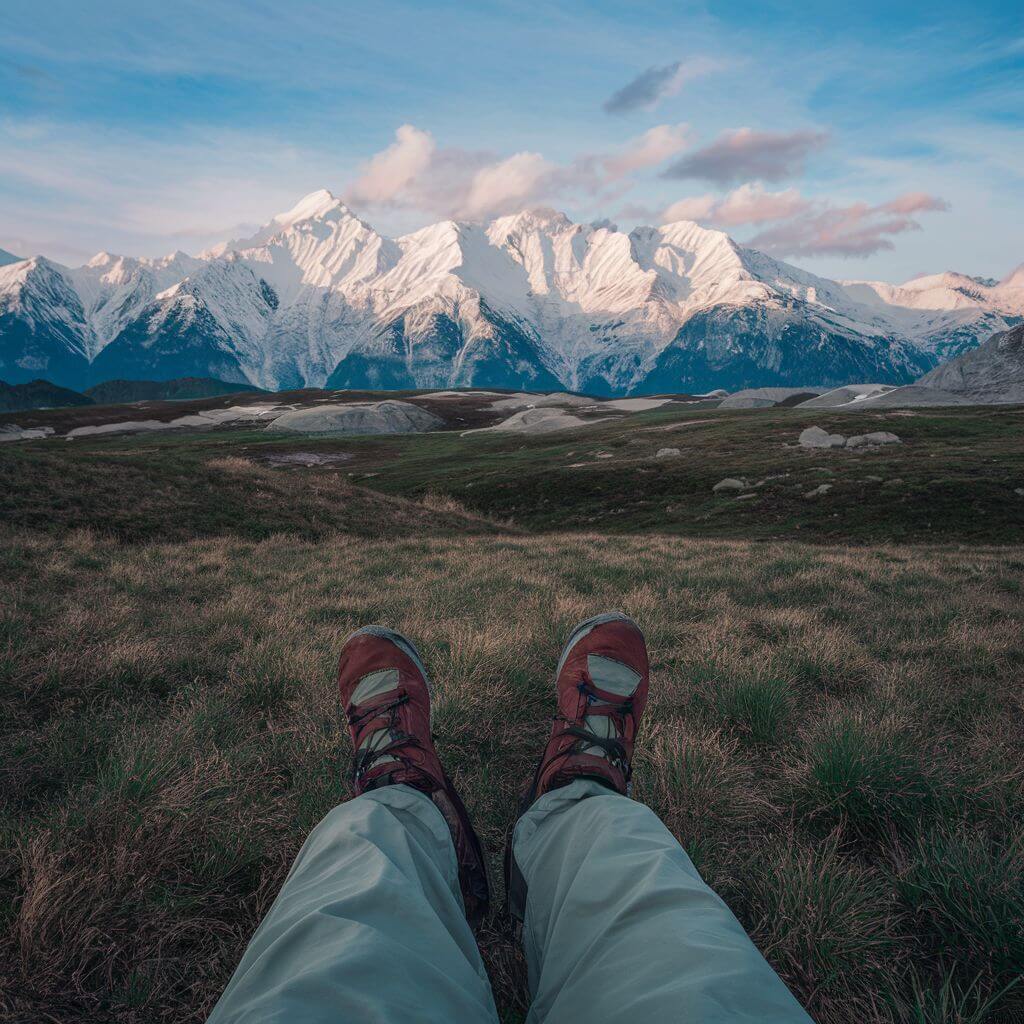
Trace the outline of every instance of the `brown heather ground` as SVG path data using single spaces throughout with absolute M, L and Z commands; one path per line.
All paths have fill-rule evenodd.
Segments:
M 1024 697 L 1024 549 L 817 545 L 594 534 L 517 535 L 451 530 L 430 536 L 212 537 L 131 542 L 80 530 L 0 534 L 0 711 L 3 717 L 0 837 L 0 1015 L 11 1021 L 201 1022 L 220 992 L 307 832 L 347 791 L 347 753 L 331 673 L 345 632 L 364 622 L 386 621 L 415 639 L 435 677 L 438 745 L 472 810 L 496 869 L 519 786 L 531 769 L 551 712 L 551 674 L 563 639 L 576 620 L 607 607 L 621 607 L 644 625 L 654 661 L 652 700 L 640 747 L 636 796 L 655 807 L 816 1019 L 827 1024 L 1020 1022 L 1024 1010 Z M 504 1016 L 517 1021 L 524 1006 L 521 963 L 498 917 L 482 941 Z M 459 505 L 434 494 L 423 511 L 458 518 Z

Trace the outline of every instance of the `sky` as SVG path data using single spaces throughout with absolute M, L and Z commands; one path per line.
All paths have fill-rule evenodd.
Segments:
M 179 249 L 190 252 L 249 233 L 311 191 L 327 187 L 380 232 L 396 236 L 446 218 L 483 221 L 530 206 L 553 206 L 577 221 L 633 226 L 690 218 L 813 272 L 836 278 L 899 280 L 949 269 L 999 279 L 1024 260 L 1024 7 L 1018 2 L 790 3 L 773 2 L 489 3 L 376 0 L 372 3 L 97 0 L 3 0 L 0 40 L 0 249 L 78 265 L 99 250 L 151 257 Z

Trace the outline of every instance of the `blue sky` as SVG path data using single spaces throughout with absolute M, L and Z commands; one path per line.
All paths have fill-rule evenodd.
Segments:
M 6 0 L 0 47 L 0 248 L 78 263 L 99 249 L 154 256 L 180 247 L 190 252 L 249 229 L 318 187 L 342 194 L 362 217 L 387 234 L 412 230 L 447 216 L 481 220 L 530 204 L 554 205 L 576 219 L 608 218 L 623 226 L 687 216 L 828 276 L 897 279 L 945 268 L 1000 278 L 1024 259 L 1024 16 L 1020 3 L 837 4 L 727 3 L 348 3 L 179 2 L 175 4 Z

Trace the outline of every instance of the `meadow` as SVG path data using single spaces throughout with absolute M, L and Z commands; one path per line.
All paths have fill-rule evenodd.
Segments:
M 348 795 L 348 746 L 333 682 L 338 647 L 351 628 L 380 621 L 406 632 L 419 645 L 436 684 L 435 727 L 440 754 L 463 792 L 498 877 L 506 832 L 551 720 L 553 667 L 569 628 L 595 611 L 619 607 L 643 624 L 652 656 L 652 697 L 638 750 L 635 796 L 654 807 L 815 1019 L 823 1024 L 1011 1024 L 1024 1016 L 1024 511 L 1020 412 L 947 411 L 905 420 L 906 448 L 828 464 L 846 498 L 812 503 L 789 485 L 817 479 L 826 456 L 780 449 L 794 424 L 779 413 L 687 416 L 707 423 L 686 428 L 656 414 L 544 440 L 453 437 L 289 442 L 294 449 L 350 451 L 353 461 L 325 469 L 272 469 L 259 460 L 269 437 L 244 433 L 10 446 L 0 456 L 0 647 L 3 801 L 0 817 L 0 1015 L 7 1021 L 204 1021 L 311 826 Z M 479 938 L 505 1021 L 520 1021 L 527 1007 L 523 963 L 499 907 Z M 709 486 L 724 475 L 773 473 L 796 475 L 752 503 L 716 498 Z M 679 459 L 651 461 L 650 446 L 680 446 Z M 865 500 L 877 476 L 890 498 Z

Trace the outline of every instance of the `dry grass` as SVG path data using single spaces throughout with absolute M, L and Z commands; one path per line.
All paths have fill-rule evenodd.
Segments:
M 589 535 L 297 539 L 282 535 L 258 542 L 226 538 L 126 545 L 82 531 L 59 538 L 10 533 L 0 546 L 3 810 L 0 819 L 0 1011 L 12 1020 L 155 1022 L 204 1020 L 309 828 L 346 796 L 347 741 L 340 725 L 332 675 L 339 640 L 358 624 L 380 620 L 407 632 L 421 648 L 437 685 L 436 730 L 442 755 L 464 792 L 496 869 L 520 784 L 531 768 L 551 713 L 550 678 L 563 638 L 578 618 L 613 605 L 637 617 L 647 632 L 653 659 L 653 693 L 637 765 L 636 794 L 658 810 L 800 998 L 822 1024 L 1021 1020 L 1024 984 L 1012 986 L 1024 960 L 1024 859 L 1023 552 L 1019 549 L 858 549 Z M 497 920 L 483 942 L 501 1006 L 512 1020 L 523 1007 L 522 970 L 511 937 Z M 423 503 L 456 514 L 445 498 Z M 227 458 L 214 471 L 242 470 Z

